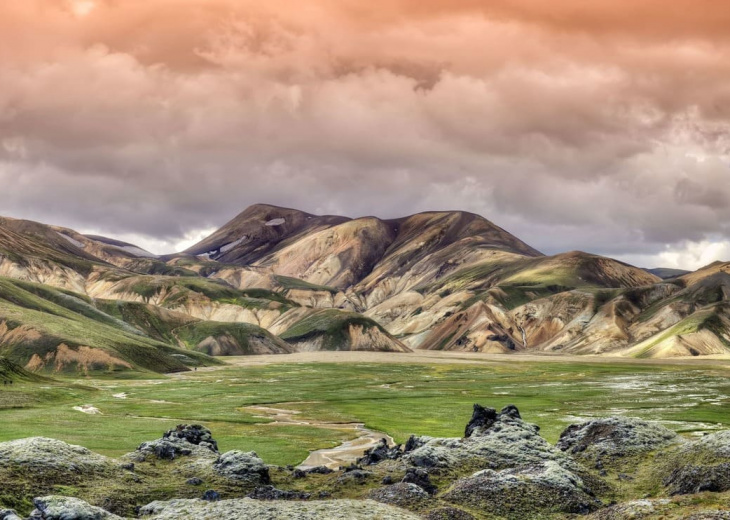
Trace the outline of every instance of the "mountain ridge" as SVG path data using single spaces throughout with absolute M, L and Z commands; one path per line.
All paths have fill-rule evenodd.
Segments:
M 395 219 L 319 215 L 260 203 L 249 207 L 204 239 L 180 253 L 158 257 L 130 243 L 30 221 L 0 218 L 0 278 L 43 284 L 76 295 L 103 313 L 112 313 L 105 323 L 118 331 L 91 346 L 119 353 L 129 326 L 145 337 L 144 343 L 163 352 L 169 347 L 217 355 L 282 354 L 302 350 L 336 350 L 367 349 L 403 352 L 418 349 L 513 353 L 520 351 L 643 357 L 667 357 L 730 353 L 730 325 L 724 304 L 730 297 L 730 263 L 717 262 L 695 272 L 664 277 L 610 258 L 574 250 L 548 257 L 482 216 L 462 211 L 429 211 Z M 33 335 L 46 335 L 38 318 L 6 306 L 0 322 L 12 313 L 14 327 L 30 327 Z M 27 356 L 17 356 L 17 348 L 0 338 L 0 353 L 27 364 Z M 81 349 L 82 342 L 52 334 L 57 347 Z M 144 368 L 122 355 L 116 368 Z M 167 360 L 159 366 L 176 366 Z

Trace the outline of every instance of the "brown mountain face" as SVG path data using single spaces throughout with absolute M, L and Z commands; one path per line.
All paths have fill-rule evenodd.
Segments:
M 42 293 L 56 305 L 66 296 L 49 296 L 50 286 L 71 291 L 95 311 L 82 310 L 106 326 L 120 328 L 120 336 L 112 341 L 98 341 L 89 347 L 108 351 L 133 368 L 139 364 L 122 348 L 130 333 L 141 336 L 148 348 L 173 348 L 214 355 L 281 353 L 309 350 L 367 350 L 407 352 L 416 349 L 511 353 L 517 351 L 644 357 L 727 355 L 730 341 L 730 264 L 716 263 L 698 271 L 664 280 L 652 273 L 612 259 L 582 252 L 571 252 L 547 257 L 481 216 L 462 212 L 429 212 L 392 220 L 314 215 L 292 209 L 255 204 L 206 239 L 181 254 L 157 257 L 131 244 L 31 222 L 0 218 L 0 280 L 16 279 L 46 285 L 21 290 Z M 0 285 L 0 320 L 8 330 L 0 339 L 0 356 L 15 352 L 7 339 L 23 334 L 49 336 L 38 316 L 17 311 L 21 299 L 25 308 L 41 305 L 8 293 L 19 290 L 12 284 Z M 63 340 L 64 348 L 78 348 L 80 338 L 51 336 L 43 345 Z M 159 366 L 174 366 L 160 357 Z
M 223 263 L 243 265 L 251 264 L 263 258 L 272 251 L 299 237 L 337 225 L 350 220 L 346 217 L 328 216 L 316 216 L 296 210 L 260 204 L 248 208 L 209 237 L 185 251 L 191 255 L 201 255 Z

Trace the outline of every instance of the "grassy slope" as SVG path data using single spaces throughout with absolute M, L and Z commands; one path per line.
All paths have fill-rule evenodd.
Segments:
M 318 311 L 305 317 L 297 322 L 280 336 L 283 340 L 292 342 L 303 341 L 322 336 L 324 337 L 323 350 L 348 350 L 349 338 L 349 326 L 354 325 L 362 326 L 365 330 L 375 327 L 385 334 L 389 335 L 386 330 L 373 320 L 357 313 L 347 312 L 331 309 Z
M 233 348 L 230 355 L 251 355 L 259 353 L 254 348 L 255 344 L 269 349 L 270 353 L 290 353 L 296 351 L 293 347 L 264 329 L 253 324 L 241 323 L 226 323 L 205 321 L 188 324 L 179 328 L 175 332 L 176 337 L 184 343 L 188 348 L 211 354 L 201 343 L 208 338 L 213 338 L 217 340 L 228 339 Z
M 100 311 L 83 299 L 48 287 L 0 277 L 0 321 L 4 321 L 12 329 L 25 326 L 36 332 L 16 341 L 8 341 L 0 348 L 3 354 L 24 366 L 35 353 L 42 357 L 53 351 L 62 343 L 72 348 L 83 346 L 101 349 L 129 363 L 135 368 L 160 372 L 183 370 L 187 368 L 181 359 L 187 359 L 186 363 L 199 364 L 208 364 L 216 362 L 199 354 L 189 353 L 148 337 L 122 321 Z

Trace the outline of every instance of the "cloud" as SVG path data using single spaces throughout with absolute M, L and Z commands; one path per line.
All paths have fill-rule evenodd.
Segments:
M 173 247 L 191 233 L 219 226 L 250 203 L 269 202 L 316 212 L 392 217 L 429 209 L 463 209 L 480 213 L 546 252 L 581 249 L 623 257 L 642 255 L 659 260 L 695 262 L 697 247 L 729 240 L 730 102 L 727 26 L 730 9 L 717 2 L 672 2 L 642 0 L 632 3 L 518 0 L 479 2 L 472 0 L 386 0 L 375 9 L 360 1 L 307 0 L 299 3 L 216 0 L 29 0 L 0 6 L 0 143 L 0 181 L 4 187 L 0 212 L 107 234 L 133 236 L 161 248 Z M 706 246 L 718 256 L 727 250 Z

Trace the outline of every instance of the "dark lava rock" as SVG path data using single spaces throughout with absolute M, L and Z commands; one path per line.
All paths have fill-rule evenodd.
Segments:
M 681 438 L 674 432 L 658 424 L 635 418 L 625 417 L 611 417 L 590 421 L 585 423 L 572 425 L 563 431 L 557 444 L 557 448 L 565 452 L 587 458 L 604 458 L 613 459 L 628 456 L 648 453 L 675 443 L 681 442 Z
M 414 484 L 401 482 L 390 486 L 373 490 L 368 495 L 367 497 L 379 502 L 404 508 L 416 508 L 430 498 L 429 494 L 425 492 L 422 488 Z
M 292 473 L 292 477 L 295 479 L 300 479 L 305 478 L 307 474 L 302 470 L 300 469 L 294 469 Z
M 322 475 L 330 474 L 334 472 L 334 470 L 325 466 L 318 466 L 305 470 L 306 475 L 307 474 L 324 474 Z
M 448 502 L 490 512 L 497 515 L 512 518 L 534 518 L 537 514 L 562 513 L 587 514 L 601 505 L 578 476 L 564 468 L 556 462 L 550 462 L 526 468 L 499 471 L 485 470 L 463 479 L 458 480 L 454 485 L 442 498 Z
M 418 486 L 430 495 L 436 494 L 438 488 L 431 483 L 428 472 L 422 469 L 414 468 L 408 468 L 406 473 L 401 482 L 414 484 Z
M 476 520 L 472 515 L 461 510 L 449 507 L 443 507 L 431 511 L 423 517 L 426 520 Z
M 428 438 L 426 437 L 422 437 L 411 435 L 405 445 L 403 451 L 404 453 L 408 453 L 417 449 L 425 444 Z
M 213 490 L 208 490 L 203 494 L 202 499 L 202 500 L 210 502 L 219 501 L 221 497 L 219 493 Z
M 355 482 L 359 484 L 364 484 L 368 478 L 372 475 L 372 473 L 361 469 L 353 469 L 346 472 L 340 477 L 336 480 L 340 483 Z
M 174 429 L 170 430 L 163 434 L 163 439 L 169 440 L 174 439 L 181 439 L 186 441 L 191 444 L 208 448 L 213 452 L 218 453 L 218 447 L 217 442 L 213 438 L 210 430 L 200 425 L 189 425 L 181 424 Z
M 271 485 L 258 487 L 246 497 L 258 500 L 307 500 L 311 497 L 310 493 L 280 490 Z
M 215 457 L 218 453 L 217 442 L 212 438 L 210 430 L 199 425 L 178 425 L 177 427 L 164 433 L 162 438 L 142 443 L 135 452 L 126 456 L 137 462 L 143 462 L 150 454 L 159 459 L 172 460 L 179 456 L 196 457 Z
M 195 477 L 187 480 L 186 483 L 188 485 L 195 486 L 199 486 L 203 484 L 203 481 L 199 478 Z
M 465 429 L 464 437 L 471 437 L 475 432 L 475 430 L 481 430 L 490 428 L 498 419 L 496 409 L 484 407 L 478 404 L 473 404 L 473 414 Z
M 386 485 L 390 485 L 394 483 L 393 477 L 391 475 L 387 475 L 381 480 L 381 484 Z
M 357 460 L 357 464 L 364 465 L 374 465 L 386 460 L 398 460 L 402 455 L 401 446 L 389 447 L 387 439 L 383 438 L 376 446 L 365 451 L 365 453 L 363 457 Z

